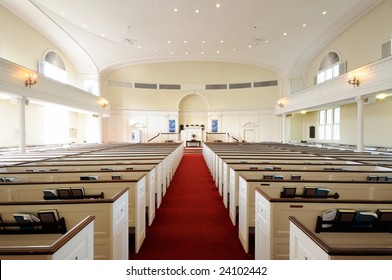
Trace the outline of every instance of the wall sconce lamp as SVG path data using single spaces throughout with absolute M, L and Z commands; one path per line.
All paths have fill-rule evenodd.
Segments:
M 26 74 L 25 77 L 25 85 L 26 87 L 30 87 L 31 89 L 31 86 L 37 84 L 37 75 L 35 74 Z
M 358 87 L 359 85 L 359 75 L 357 74 L 353 75 L 355 74 L 350 74 L 348 77 L 348 82 L 349 84 L 355 86 L 353 87 Z
M 105 101 L 105 103 L 104 101 L 101 105 L 102 108 L 107 108 L 109 105 L 109 103 Z
M 277 105 L 281 108 L 285 107 L 284 106 L 284 103 L 280 101 L 278 101 Z

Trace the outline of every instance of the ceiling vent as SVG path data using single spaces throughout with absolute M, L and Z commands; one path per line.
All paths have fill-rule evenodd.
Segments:
M 227 84 L 209 84 L 205 86 L 205 89 L 208 90 L 220 90 L 227 89 Z
M 146 89 L 155 89 L 159 88 L 157 86 L 157 84 L 141 83 L 135 83 L 135 88 Z
M 229 84 L 229 89 L 239 89 L 250 88 L 252 87 L 252 83 L 237 83 L 235 84 Z
M 181 85 L 177 84 L 159 84 L 159 89 L 168 90 L 181 90 Z
M 254 88 L 261 87 L 265 87 L 276 86 L 278 85 L 278 81 L 276 80 L 272 80 L 274 81 L 268 81 L 254 82 L 253 85 Z

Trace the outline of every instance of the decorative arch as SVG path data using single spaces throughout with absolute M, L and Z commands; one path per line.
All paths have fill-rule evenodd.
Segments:
M 184 95 L 178 103 L 177 106 L 177 108 L 181 110 L 181 104 L 188 98 L 192 97 L 194 95 L 198 97 L 199 99 L 201 98 L 204 102 L 206 104 L 206 108 L 204 108 L 202 109 L 208 110 L 210 109 L 210 103 L 206 97 L 203 94 L 193 91 Z M 195 108 L 195 110 L 201 109 L 202 108 Z
M 42 60 L 64 71 L 66 71 L 66 69 L 65 64 L 63 59 L 56 51 L 52 50 L 47 50 L 44 55 Z
M 341 62 L 341 55 L 336 51 L 329 51 L 322 59 L 319 64 L 319 71 L 321 71 L 325 69 L 330 68 L 331 66 Z

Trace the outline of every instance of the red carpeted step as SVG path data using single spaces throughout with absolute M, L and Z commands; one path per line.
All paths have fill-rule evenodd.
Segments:
M 138 254 L 130 255 L 130 259 L 151 260 L 165 259 L 170 260 L 216 260 L 255 259 L 246 254 L 240 243 L 238 236 L 238 228 L 232 225 L 227 210 L 224 205 L 209 171 L 201 154 L 184 154 L 180 164 L 160 207 L 157 212 L 154 222 L 147 230 L 146 238 Z

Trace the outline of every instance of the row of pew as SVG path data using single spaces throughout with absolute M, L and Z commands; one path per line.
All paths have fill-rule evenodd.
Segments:
M 337 214 L 334 210 L 349 209 L 355 212 L 365 212 L 374 213 L 380 209 L 392 212 L 392 158 L 389 154 L 362 152 L 340 149 L 277 143 L 203 143 L 203 155 L 234 226 L 238 226 L 238 236 L 246 252 L 254 251 L 255 259 L 285 260 L 290 259 L 368 259 L 392 259 L 391 239 L 392 223 L 383 224 L 382 230 L 374 224 L 369 223 L 359 225 L 346 223 L 343 228 L 338 224 L 323 225 L 320 232 L 315 232 L 320 223 L 320 217 L 330 212 Z M 333 227 L 335 238 L 330 238 L 332 232 L 324 232 L 326 227 Z M 316 247 L 325 254 L 310 252 Z M 250 242 L 254 235 L 254 245 Z M 307 238 L 306 242 L 299 238 Z M 324 244 L 320 250 L 319 244 Z
M 146 228 L 151 225 L 182 157 L 183 147 L 177 143 L 142 144 L 114 143 L 116 144 L 82 145 L 61 148 L 36 150 L 21 154 L 4 154 L 0 156 L 0 233 L 2 237 L 0 243 L 0 259 L 92 259 L 96 260 L 129 259 L 129 248 L 134 248 L 134 254 L 138 252 L 146 236 Z M 45 231 L 49 226 L 41 221 L 27 225 L 16 223 L 13 217 L 15 213 L 39 213 L 46 210 L 58 213 L 65 228 L 66 232 L 57 232 L 61 225 L 56 226 L 56 230 Z M 134 238 L 134 244 L 128 243 Z

